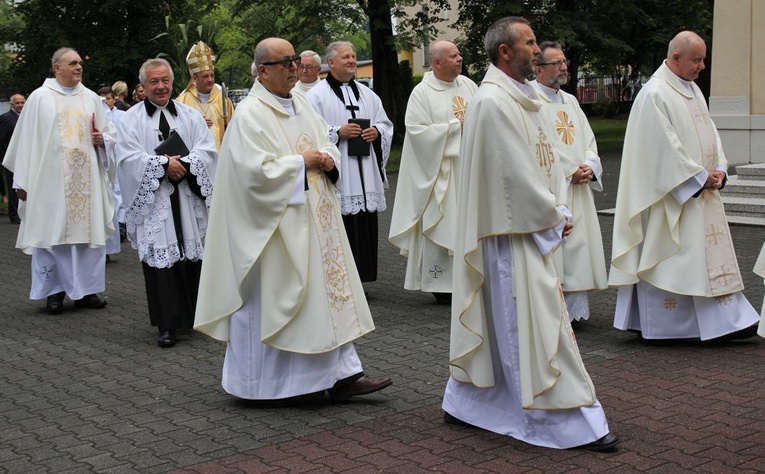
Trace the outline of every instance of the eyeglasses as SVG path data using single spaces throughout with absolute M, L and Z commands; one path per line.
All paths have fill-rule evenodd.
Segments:
M 556 61 L 547 63 L 537 63 L 537 66 L 543 66 L 552 65 L 559 68 L 560 67 L 565 63 L 566 67 L 570 65 L 570 61 L 568 60 L 560 60 Z
M 320 66 L 314 66 L 299 64 L 298 67 L 298 69 L 309 71 L 309 72 L 315 69 L 320 69 Z
M 301 58 L 298 56 L 293 56 L 293 57 L 275 61 L 259 63 L 264 66 L 279 65 L 285 68 L 289 69 L 294 62 L 299 69 L 301 65 Z

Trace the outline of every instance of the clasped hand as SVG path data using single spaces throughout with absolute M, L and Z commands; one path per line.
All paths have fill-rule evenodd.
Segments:
M 329 154 L 313 149 L 306 151 L 302 154 L 306 169 L 316 169 L 324 171 L 331 171 L 335 166 L 334 160 Z
M 349 124 L 342 125 L 338 131 L 339 139 L 347 139 L 361 136 L 364 141 L 368 142 L 372 142 L 376 140 L 379 134 L 376 128 L 373 126 L 363 130 L 359 124 L 355 123 L 347 123 Z

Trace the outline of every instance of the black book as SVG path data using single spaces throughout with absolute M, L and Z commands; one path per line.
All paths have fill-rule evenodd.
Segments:
M 167 139 L 163 141 L 160 145 L 156 147 L 154 151 L 159 155 L 164 156 L 164 155 L 173 156 L 177 155 L 183 157 L 187 156 L 190 152 L 179 134 L 174 131 L 172 131 Z
M 365 141 L 361 136 L 348 139 L 348 156 L 370 156 L 370 143 Z M 370 119 L 357 118 L 348 120 L 348 123 L 355 123 L 361 126 L 362 131 L 370 127 Z

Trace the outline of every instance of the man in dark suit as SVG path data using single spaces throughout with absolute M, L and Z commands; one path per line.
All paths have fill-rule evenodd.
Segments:
M 0 116 L 0 157 L 4 157 L 17 122 L 20 113 L 26 101 L 24 96 L 20 94 L 14 94 L 10 100 L 12 109 Z M 18 197 L 15 190 L 12 188 L 14 180 L 14 174 L 9 170 L 5 168 L 6 182 L 8 193 L 8 215 L 12 224 L 20 224 L 20 219 L 17 212 L 18 206 Z

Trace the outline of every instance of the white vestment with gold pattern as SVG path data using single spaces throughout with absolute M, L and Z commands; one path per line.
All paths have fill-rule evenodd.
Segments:
M 536 445 L 560 448 L 567 448 L 593 442 L 608 433 L 607 423 L 590 378 L 580 357 L 575 337 L 570 325 L 552 254 L 553 249 L 561 243 L 565 216 L 550 186 L 556 167 L 550 166 L 551 178 L 540 164 L 549 159 L 548 135 L 540 111 L 542 103 L 525 95 L 534 94 L 528 82 L 519 86 L 495 66 L 490 66 L 478 92 L 472 98 L 466 117 L 462 141 L 454 286 L 453 290 L 450 359 L 451 374 L 443 401 L 444 410 L 465 422 Z
M 224 110 L 224 101 L 220 86 L 215 83 L 205 102 L 201 97 L 193 82 L 177 97 L 176 100 L 199 111 L 201 115 L 207 119 L 212 120 L 212 125 L 209 129 L 215 141 L 217 151 L 219 151 L 222 143 L 223 137 L 228 125 L 232 119 L 234 112 L 234 106 L 232 101 L 226 96 Z
M 740 291 L 744 288 L 719 191 L 706 189 L 697 197 L 692 196 L 704 186 L 708 171 L 728 169 L 718 133 L 700 90 L 693 82 L 682 81 L 664 63 L 637 96 L 631 112 L 625 137 L 614 224 L 612 263 L 609 284 L 619 288 L 614 326 L 620 329 L 641 330 L 643 338 L 656 339 L 698 338 L 705 340 L 725 335 L 755 324 L 760 317 Z
M 114 230 L 112 222 L 114 207 L 109 186 L 109 174 L 113 164 L 113 147 L 116 137 L 115 129 L 98 95 L 79 84 L 68 90 L 61 87 L 55 79 L 50 78 L 31 94 L 20 117 L 9 145 L 3 165 L 14 172 L 14 180 L 18 187 L 27 191 L 27 201 L 19 201 L 19 214 L 22 220 L 15 246 L 33 255 L 33 283 L 30 298 L 38 299 L 63 290 L 74 300 L 89 294 L 103 291 L 105 283 L 103 267 L 90 270 L 90 265 L 105 258 L 105 241 Z M 106 147 L 97 152 L 92 142 L 93 125 L 103 133 Z
M 460 145 L 462 134 L 462 124 L 469 102 L 477 87 L 473 81 L 463 75 L 450 82 L 440 81 L 432 72 L 426 72 L 421 83 L 414 88 L 408 102 L 405 121 L 406 131 L 392 216 L 389 239 L 407 259 L 404 289 L 451 293 L 452 287 L 452 261 L 456 238 L 457 190 Z
M 333 185 L 324 172 L 305 170 L 301 152 L 315 148 L 331 155 L 338 166 L 338 150 L 327 139 L 327 124 L 302 97 L 294 97 L 288 109 L 256 80 L 248 96 L 241 103 L 224 141 L 219 160 L 194 328 L 228 344 L 222 383 L 226 391 L 243 399 L 273 399 L 295 396 L 331 388 L 337 381 L 360 372 L 361 366 L 351 341 L 374 329 L 370 311 L 350 251 Z
M 588 319 L 589 313 L 586 291 L 607 288 L 607 276 L 601 232 L 594 201 L 593 191 L 603 191 L 601 160 L 598 153 L 594 134 L 585 115 L 574 96 L 561 90 L 554 91 L 532 80 L 532 85 L 536 88 L 540 99 L 546 103 L 541 110 L 549 126 L 555 130 L 555 138 L 552 142 L 559 156 L 559 163 L 567 180 L 567 205 L 573 216 L 574 229 L 560 248 L 563 271 L 561 276 L 562 284 L 571 320 Z M 587 185 L 574 185 L 570 180 L 580 165 L 588 165 L 593 171 L 594 180 Z M 551 100 L 550 91 L 555 94 L 555 100 Z

